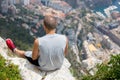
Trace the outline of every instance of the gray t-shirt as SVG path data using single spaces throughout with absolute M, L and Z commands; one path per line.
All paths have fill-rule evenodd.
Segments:
M 42 37 L 38 38 L 39 44 L 39 52 L 40 58 L 39 56 L 38 62 L 40 66 L 40 69 L 43 70 L 48 71 L 58 69 L 62 66 L 64 58 L 64 52 L 66 45 L 66 36 L 58 34 L 48 34 Z

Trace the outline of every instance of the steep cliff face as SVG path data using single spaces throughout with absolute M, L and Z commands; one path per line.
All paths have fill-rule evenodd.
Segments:
M 67 59 L 65 59 L 63 64 L 60 70 L 53 71 L 49 72 L 41 71 L 36 67 L 31 64 L 25 59 L 17 57 L 12 57 L 7 54 L 10 52 L 8 52 L 6 44 L 4 40 L 0 37 L 0 53 L 7 61 L 15 64 L 18 65 L 20 72 L 21 75 L 23 80 L 75 80 L 75 79 L 71 74 L 69 69 L 70 65 L 71 65 Z

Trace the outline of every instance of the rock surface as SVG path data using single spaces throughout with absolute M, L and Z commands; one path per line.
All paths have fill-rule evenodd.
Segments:
M 49 72 L 41 71 L 36 67 L 28 62 L 27 60 L 22 58 L 9 56 L 7 53 L 8 53 L 7 47 L 4 40 L 0 37 L 0 54 L 6 59 L 8 60 L 6 61 L 9 61 L 19 66 L 20 73 L 23 79 L 24 80 L 75 80 L 75 79 L 71 74 L 69 69 L 70 65 L 71 65 L 67 59 L 64 59 L 64 62 L 60 70 L 53 71 Z

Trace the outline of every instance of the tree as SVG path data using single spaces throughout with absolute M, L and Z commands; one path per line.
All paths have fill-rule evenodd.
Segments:
M 120 54 L 115 56 L 112 55 L 110 61 L 109 60 L 108 64 L 102 64 L 98 65 L 98 69 L 95 75 L 91 76 L 93 75 L 88 75 L 83 77 L 82 80 L 120 80 Z

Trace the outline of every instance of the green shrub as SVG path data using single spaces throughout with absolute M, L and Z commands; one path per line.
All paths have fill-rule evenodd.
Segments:
M 19 72 L 18 68 L 19 67 L 12 64 L 6 64 L 6 60 L 0 55 L 0 80 L 22 80 L 22 79 Z
M 94 76 L 93 74 L 93 76 L 89 74 L 89 75 L 83 77 L 82 80 L 120 80 L 120 53 L 119 55 L 113 56 L 111 56 L 111 59 L 108 64 L 104 64 L 98 65 L 98 70 Z

